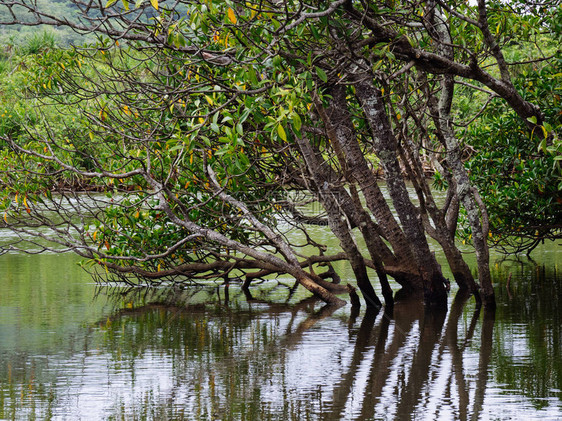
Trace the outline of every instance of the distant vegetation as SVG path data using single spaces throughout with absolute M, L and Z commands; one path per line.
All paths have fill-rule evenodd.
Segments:
M 0 25 L 0 44 L 9 49 L 36 42 L 38 34 L 46 33 L 55 40 L 57 45 L 63 47 L 71 45 L 82 45 L 86 40 L 92 38 L 76 32 L 66 27 L 54 27 L 45 25 L 37 26 L 27 26 L 22 24 L 20 25 Z M 68 0 L 37 0 L 38 7 L 46 13 L 55 16 L 64 16 L 70 19 L 77 15 L 77 6 Z M 22 22 L 31 22 L 33 18 L 29 12 L 20 9 L 21 13 L 18 16 Z M 0 23 L 9 19 L 6 9 L 0 7 Z

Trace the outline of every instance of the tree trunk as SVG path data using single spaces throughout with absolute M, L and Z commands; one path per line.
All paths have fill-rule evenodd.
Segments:
M 394 303 L 393 294 L 383 264 L 384 258 L 392 264 L 396 264 L 396 258 L 387 252 L 387 248 L 380 238 L 376 225 L 364 208 L 357 191 L 353 174 L 350 169 L 351 163 L 343 149 L 339 138 L 343 135 L 346 145 L 353 142 L 354 132 L 345 101 L 345 88 L 335 85 L 333 98 L 328 109 L 324 109 L 321 104 L 317 103 L 316 107 L 325 125 L 330 140 L 344 173 L 345 177 L 349 184 L 349 193 L 354 206 L 357 223 L 364 239 L 380 283 L 386 306 L 391 308 Z M 338 135 L 335 127 L 342 127 L 346 130 Z M 373 176 L 373 183 L 377 183 Z M 368 172 L 372 177 L 372 172 Z
M 423 281 L 424 296 L 426 301 L 430 303 L 442 304 L 446 303 L 447 297 L 445 286 L 446 281 L 441 273 L 439 266 L 427 242 L 419 213 L 410 200 L 400 169 L 397 150 L 398 144 L 391 128 L 380 91 L 374 87 L 371 79 L 362 78 L 355 83 L 356 95 L 360 102 L 373 137 L 373 147 L 382 164 L 390 195 L 404 231 L 411 245 L 411 249 Z
M 438 104 L 430 100 L 433 116 L 438 132 L 447 152 L 447 161 L 457 186 L 457 196 L 467 212 L 467 216 L 472 230 L 472 238 L 476 253 L 479 279 L 482 287 L 484 305 L 488 307 L 495 307 L 495 297 L 489 267 L 489 253 L 487 243 L 487 232 L 484 232 L 479 213 L 480 209 L 476 202 L 470 181 L 461 156 L 461 149 L 454 132 L 452 118 L 450 113 L 454 91 L 454 76 L 446 73 L 441 80 L 441 91 Z M 438 49 L 444 57 L 453 60 L 454 54 L 449 31 L 444 19 L 433 4 L 431 17 L 434 31 L 440 42 Z M 484 7 L 483 2 L 478 5 Z
M 347 106 L 344 87 L 336 86 L 332 88 L 332 100 L 324 118 L 332 143 L 342 150 L 340 160 L 345 167 L 348 180 L 352 185 L 357 182 L 365 198 L 367 206 L 377 220 L 378 225 L 391 245 L 395 256 L 391 260 L 383 253 L 384 249 L 378 242 L 373 222 L 358 199 L 354 199 L 361 221 L 359 225 L 375 267 L 378 273 L 385 299 L 390 304 L 391 291 L 386 276 L 389 267 L 394 268 L 393 276 L 397 282 L 405 288 L 411 290 L 423 290 L 423 285 L 408 241 L 401 228 L 395 219 L 378 185 L 377 180 L 367 161 L 359 145 Z
M 306 163 L 308 170 L 315 185 L 311 190 L 316 191 L 319 199 L 322 203 L 327 213 L 329 224 L 332 231 L 340 241 L 340 245 L 347 256 L 356 278 L 357 284 L 363 295 L 368 307 L 379 307 L 382 305 L 373 288 L 368 276 L 367 269 L 361 253 L 352 235 L 349 221 L 340 207 L 336 196 L 330 187 L 333 181 L 325 177 L 325 171 L 322 170 L 319 160 L 309 142 L 305 139 L 297 137 L 297 141 L 302 155 Z
M 401 143 L 399 151 L 408 175 L 418 195 L 420 212 L 426 232 L 439 243 L 444 252 L 455 280 L 461 290 L 470 291 L 480 302 L 479 288 L 474 279 L 469 267 L 464 260 L 460 251 L 455 244 L 456 221 L 458 217 L 458 201 L 456 195 L 450 191 L 446 202 L 442 210 L 436 204 L 432 193 L 427 183 L 417 149 L 405 135 Z M 400 129 L 400 133 L 407 133 L 406 119 L 402 119 L 404 125 Z M 449 175 L 449 181 L 452 186 L 457 186 Z M 416 124 L 420 125 L 419 120 L 415 119 Z M 433 222 L 433 226 L 429 221 L 428 216 Z

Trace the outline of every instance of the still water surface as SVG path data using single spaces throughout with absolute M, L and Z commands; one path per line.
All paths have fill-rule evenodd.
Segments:
M 236 285 L 178 292 L 181 300 L 170 300 L 167 290 L 125 292 L 117 288 L 99 289 L 78 266 L 74 255 L 0 255 L 0 419 L 115 420 L 369 420 L 562 419 L 562 255 L 560 246 L 552 243 L 534 252 L 535 261 L 500 261 L 498 256 L 493 257 L 493 273 L 499 306 L 495 314 L 475 311 L 474 299 L 457 298 L 452 290 L 447 314 L 427 315 L 418 303 L 398 303 L 392 314 L 353 311 L 349 306 L 334 310 L 309 297 L 299 288 L 293 294 L 291 278 L 280 278 L 253 288 L 251 297 L 244 296 Z

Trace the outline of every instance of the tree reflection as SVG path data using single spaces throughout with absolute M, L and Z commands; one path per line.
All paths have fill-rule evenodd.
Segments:
M 476 392 L 472 409 L 470 409 L 470 386 L 465 378 L 463 352 L 466 344 L 471 341 L 480 312 L 479 307 L 474 311 L 470 325 L 459 345 L 459 322 L 469 295 L 460 294 L 454 299 L 445 328 L 445 313 L 427 312 L 419 301 L 397 302 L 392 319 L 387 313 L 377 320 L 374 313 L 366 313 L 357 334 L 352 358 L 347 372 L 334 389 L 331 411 L 321 415 L 325 420 L 347 419 L 413 419 L 416 413 L 425 414 L 432 413 L 434 419 L 449 415 L 459 419 L 478 418 L 481 402 L 486 390 L 488 368 L 492 346 L 493 314 L 488 313 L 483 322 Z M 364 384 L 361 405 L 351 412 L 345 413 L 344 409 L 350 407 L 349 401 L 357 384 Z M 368 371 L 362 368 L 366 361 L 370 361 Z
M 548 407 L 552 401 L 562 402 L 562 325 L 562 275 L 557 265 L 547 266 L 537 265 L 530 261 L 518 261 L 505 262 L 498 268 L 496 276 L 501 286 L 498 290 L 498 297 L 509 305 L 497 308 L 497 320 L 494 332 L 494 356 L 496 368 L 495 373 L 497 380 L 513 390 L 519 391 L 529 399 L 534 408 L 539 409 Z
M 14 403 L 30 378 L 34 379 L 34 395 L 25 402 L 33 405 L 33 415 L 39 418 L 63 413 L 70 389 L 74 395 L 95 393 L 106 398 L 98 402 L 100 418 L 225 420 L 264 419 L 360 420 L 425 418 L 462 420 L 501 417 L 501 409 L 490 408 L 489 389 L 498 388 L 497 377 L 512 379 L 509 388 L 518 388 L 519 375 L 510 375 L 502 363 L 509 360 L 508 345 L 511 321 L 501 307 L 495 313 L 480 311 L 466 294 L 458 293 L 447 312 L 428 311 L 419 300 L 398 301 L 391 312 L 368 310 L 361 313 L 349 309 L 323 305 L 314 298 L 300 298 L 291 291 L 292 285 L 274 284 L 267 293 L 248 296 L 238 289 L 220 288 L 196 290 L 105 290 L 113 302 L 116 311 L 87 327 L 82 347 L 50 360 L 48 371 L 29 368 L 29 360 L 22 361 L 17 375 L 14 370 L 3 389 L 5 417 L 14 415 Z M 529 306 L 515 278 L 511 285 L 512 300 L 516 305 Z M 63 377 L 58 375 L 56 364 L 66 370 Z M 555 370 L 561 363 L 548 360 Z M 277 296 L 276 302 L 262 297 Z M 75 419 L 85 416 L 77 411 Z
M 181 345 L 191 349 L 187 358 L 203 354 L 210 363 L 198 371 L 198 404 L 190 409 L 201 416 L 209 415 L 227 419 L 282 417 L 286 419 L 301 419 L 305 417 L 324 420 L 406 418 L 429 413 L 434 417 L 452 417 L 463 420 L 478 418 L 482 410 L 487 386 L 493 336 L 494 314 L 487 312 L 480 322 L 480 308 L 475 309 L 468 324 L 462 320 L 469 295 L 457 294 L 449 313 L 428 311 L 419 300 L 397 302 L 391 314 L 367 309 L 357 328 L 356 314 L 349 314 L 347 343 L 336 343 L 342 338 L 334 338 L 334 346 L 339 350 L 333 353 L 320 349 L 327 344 L 314 342 L 318 339 L 312 332 L 317 328 L 322 332 L 322 322 L 343 324 L 336 314 L 338 308 L 330 306 L 317 307 L 317 299 L 308 298 L 293 304 L 269 302 L 252 298 L 246 302 L 251 305 L 246 312 L 239 309 L 230 316 L 202 313 L 199 325 L 193 308 L 173 320 L 184 327 L 194 324 Z M 299 363 L 308 364 L 292 356 L 312 347 L 317 352 L 323 368 L 336 374 L 337 382 L 331 383 L 321 374 L 307 380 L 317 384 L 307 385 L 289 377 Z M 465 349 L 476 341 L 474 337 L 479 326 L 480 332 L 478 365 L 465 367 Z M 156 309 L 146 305 L 135 312 L 144 319 Z M 184 396 L 185 383 L 178 382 L 173 396 Z M 117 318 L 130 318 L 134 312 L 120 313 Z M 205 349 L 205 342 L 215 344 L 210 349 L 212 356 Z M 143 335 L 153 344 L 155 335 Z M 176 401 L 176 409 L 184 408 L 182 402 Z M 467 371 L 476 380 L 471 382 L 467 377 Z M 215 323 L 210 318 L 220 316 L 220 320 Z M 190 337 L 199 338 L 189 345 Z M 303 390 L 312 390 L 312 393 L 298 393 Z M 141 325 L 150 329 L 151 323 Z M 224 334 L 233 329 L 235 334 Z

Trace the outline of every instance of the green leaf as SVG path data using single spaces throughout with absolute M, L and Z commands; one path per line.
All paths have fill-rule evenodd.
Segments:
M 547 152 L 546 147 L 546 138 L 539 143 L 538 149 L 539 153 L 541 151 L 545 153 Z
M 326 83 L 328 79 L 326 73 L 320 68 L 316 66 L 316 68 L 315 69 L 318 76 L 322 81 Z
M 277 131 L 279 136 L 283 141 L 287 141 L 287 136 L 285 131 L 282 125 L 280 123 L 277 127 Z
M 185 145 L 183 144 L 178 144 L 170 148 L 169 149 L 170 152 L 185 148 Z
M 537 124 L 537 118 L 536 116 L 532 116 L 528 118 L 527 117 L 527 121 L 528 121 L 534 124 Z
M 128 0 L 122 0 L 123 5 L 125 10 L 128 11 L 129 9 L 129 4 Z
M 373 67 L 373 71 L 375 71 L 379 69 L 383 63 L 383 60 L 379 60 Z
M 117 0 L 108 0 L 108 1 L 105 6 L 105 8 L 109 8 L 111 6 L 116 3 Z
M 159 8 L 159 1 L 157 0 L 150 0 L 151 4 L 154 8 L 154 9 L 158 10 Z
M 245 122 L 249 115 L 252 109 L 248 108 L 247 107 L 239 119 L 239 124 L 243 124 Z
M 253 66 L 250 66 L 247 71 L 246 73 L 249 79 L 249 80 L 252 84 L 256 85 L 258 84 L 258 80 L 254 69 Z
M 176 33 L 169 36 L 169 43 L 174 45 L 176 47 L 182 47 L 186 45 L 186 43 L 185 39 L 181 33 Z
M 320 38 L 320 35 L 315 25 L 310 25 L 310 29 L 315 40 Z
M 299 115 L 295 113 L 292 117 L 293 124 L 295 128 L 295 130 L 300 132 L 300 129 L 302 125 L 302 122 Z

